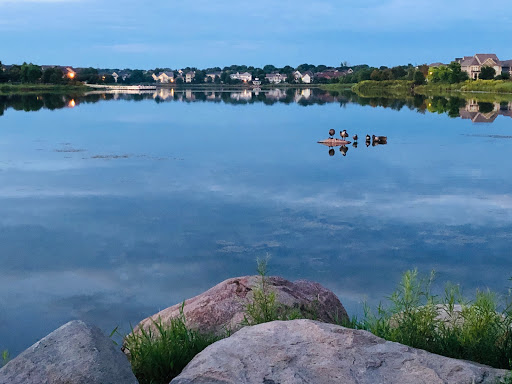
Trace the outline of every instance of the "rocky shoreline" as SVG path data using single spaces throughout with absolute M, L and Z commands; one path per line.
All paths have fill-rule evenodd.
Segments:
M 292 282 L 279 277 L 265 278 L 266 286 L 283 306 L 309 314 L 308 319 L 270 322 L 242 328 L 245 307 L 252 301 L 261 281 L 261 276 L 246 276 L 226 280 L 200 295 L 168 308 L 140 322 L 134 332 L 151 329 L 156 318 L 164 323 L 180 314 L 181 308 L 190 328 L 224 337 L 197 354 L 179 375 L 170 382 L 175 384 L 212 383 L 280 384 L 291 383 L 449 383 L 496 383 L 504 379 L 509 372 L 474 363 L 445 357 L 382 339 L 366 331 L 350 329 L 334 324 L 349 319 L 339 299 L 330 291 L 317 283 L 303 280 Z M 81 321 L 72 321 L 59 328 L 29 348 L 0 369 L 0 384 L 123 384 L 138 383 L 125 353 L 97 328 Z

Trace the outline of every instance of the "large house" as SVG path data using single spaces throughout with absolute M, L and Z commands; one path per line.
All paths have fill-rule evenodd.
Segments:
M 231 74 L 230 77 L 233 80 L 240 80 L 244 82 L 248 82 L 252 81 L 252 75 L 249 73 L 248 72 L 240 73 L 237 72 L 236 74 Z
M 185 78 L 185 82 L 187 83 L 191 83 L 195 77 L 195 73 L 194 71 L 190 71 L 186 73 Z
M 482 67 L 486 66 L 494 68 L 496 72 L 496 75 L 500 75 L 504 72 L 509 73 L 511 72 L 511 68 L 512 60 L 502 61 L 499 60 L 496 54 L 477 54 L 473 56 L 466 56 L 462 58 L 458 58 L 454 61 L 460 63 L 462 71 L 468 73 L 469 78 L 474 79 L 478 79 Z
M 266 74 L 265 78 L 269 83 L 278 84 L 286 81 L 287 77 L 285 74 L 276 73 Z
M 211 73 L 207 73 L 206 76 L 205 80 L 206 82 L 209 77 L 213 83 L 217 77 L 220 78 L 222 74 L 222 72 L 209 72 Z
M 170 72 L 166 71 L 165 72 L 161 72 L 157 75 L 156 76 L 153 72 L 152 76 L 155 81 L 159 81 L 161 83 L 170 83 L 174 82 L 174 72 Z

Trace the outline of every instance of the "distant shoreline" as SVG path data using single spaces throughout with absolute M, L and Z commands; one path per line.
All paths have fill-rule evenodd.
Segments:
M 487 99 L 485 100 L 494 99 L 512 100 L 512 82 L 500 80 L 484 80 L 468 81 L 460 83 L 448 84 L 439 83 L 435 84 L 415 85 L 413 81 L 401 80 L 375 81 L 369 80 L 354 84 L 337 84 L 319 85 L 319 88 L 328 91 L 344 91 L 348 89 L 362 97 L 377 97 L 406 98 L 420 95 L 429 97 L 444 96 L 451 96 L 464 98 Z
M 88 89 L 87 87 L 81 84 L 75 85 L 70 85 L 40 84 L 0 84 L 0 95 L 17 94 L 15 93 L 30 94 L 53 93 L 85 93 Z

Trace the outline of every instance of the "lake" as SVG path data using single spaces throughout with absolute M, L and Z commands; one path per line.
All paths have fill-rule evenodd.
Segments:
M 435 269 L 440 286 L 447 281 L 461 284 L 468 296 L 487 286 L 503 294 L 510 285 L 512 230 L 512 131 L 512 103 L 417 97 L 406 100 L 364 99 L 349 93 L 331 94 L 315 89 L 221 92 L 165 89 L 142 94 L 36 95 L 0 96 L 0 348 L 9 350 L 13 356 L 70 319 L 81 319 L 95 323 L 108 333 L 118 325 L 124 333 L 143 318 L 200 293 L 229 277 L 256 274 L 256 259 L 270 255 L 270 272 L 291 279 L 315 279 L 338 295 L 350 315 L 361 314 L 363 300 L 375 305 L 394 289 L 403 271 L 414 268 L 426 274 Z M 358 146 L 328 148 L 316 142 L 327 138 L 329 128 L 359 135 Z M 387 135 L 387 145 L 365 145 L 364 135 Z

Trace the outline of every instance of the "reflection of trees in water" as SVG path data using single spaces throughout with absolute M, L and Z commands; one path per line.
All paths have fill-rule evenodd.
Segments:
M 70 105 L 71 100 L 78 100 L 78 96 L 69 95 L 51 94 L 34 95 L 32 94 L 14 94 L 10 95 L 0 95 L 0 115 L 3 115 L 4 111 L 11 108 L 17 111 L 24 111 L 28 112 L 33 111 L 37 111 L 44 109 L 54 110 L 64 108 Z M 80 101 L 75 101 L 76 106 Z
M 494 111 L 494 105 L 493 103 L 485 102 L 478 102 L 479 110 L 479 112 L 484 113 L 490 113 Z
M 334 92 L 328 92 L 313 88 L 274 88 L 269 90 L 253 89 L 248 88 L 241 90 L 226 91 L 212 90 L 180 90 L 163 88 L 153 92 L 126 94 L 93 92 L 83 95 L 71 95 L 53 94 L 31 95 L 16 94 L 0 96 L 0 117 L 9 107 L 19 111 L 37 111 L 44 108 L 51 110 L 76 106 L 82 103 L 92 103 L 111 100 L 123 100 L 139 102 L 145 100 L 152 100 L 157 103 L 172 102 L 208 102 L 245 105 L 249 104 L 260 103 L 271 105 L 278 103 L 291 104 L 295 103 L 302 106 L 319 105 L 330 103 L 336 103 L 342 107 L 350 103 L 356 103 L 364 106 L 381 107 L 399 111 L 405 108 L 422 113 L 428 111 L 432 113 L 446 114 L 451 117 L 474 118 L 468 116 L 475 113 L 488 114 L 494 113 L 511 116 L 512 103 L 507 102 L 499 103 L 478 102 L 457 97 L 428 97 L 420 95 L 414 95 L 404 98 L 374 97 L 362 97 L 350 91 Z

